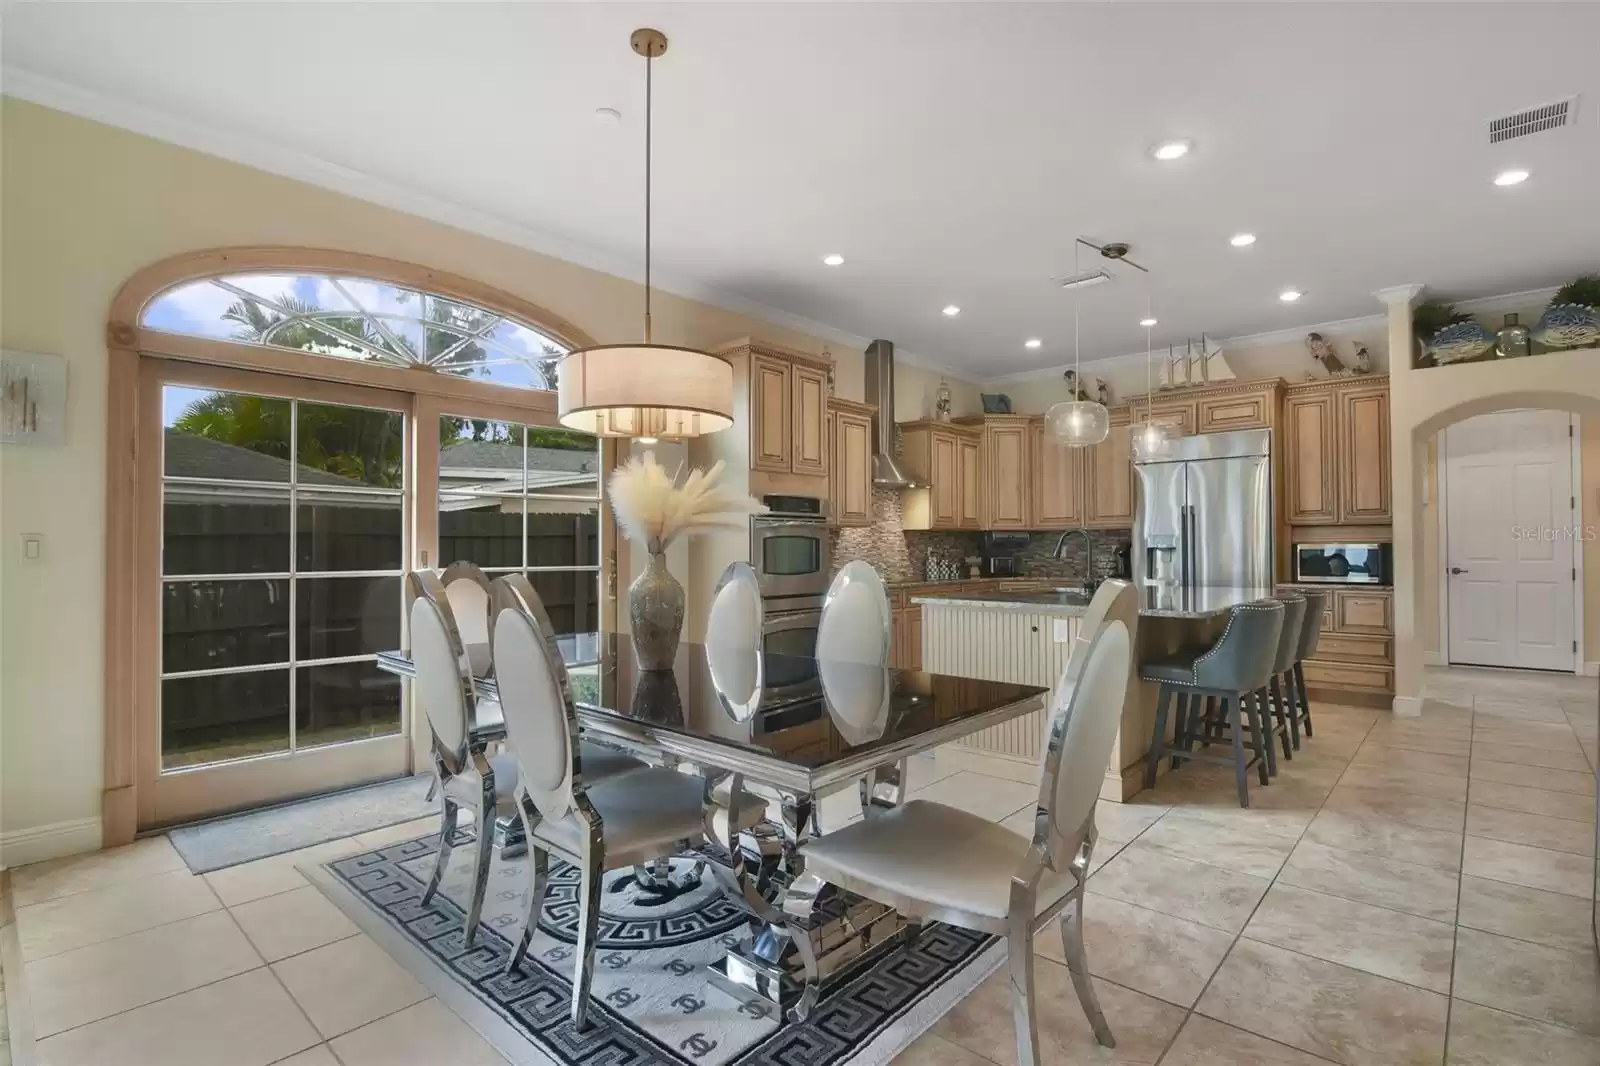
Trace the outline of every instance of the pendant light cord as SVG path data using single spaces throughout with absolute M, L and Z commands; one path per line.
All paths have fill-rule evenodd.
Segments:
M 1146 374 L 1147 382 L 1147 410 L 1146 421 L 1147 427 L 1151 422 L 1153 409 L 1152 390 L 1152 343 L 1151 338 L 1153 326 L 1146 326 L 1147 344 Z M 1153 318 L 1152 305 L 1148 277 L 1146 281 L 1146 320 Z
M 1079 330 L 1081 302 L 1081 295 L 1074 291 L 1074 377 L 1072 402 L 1078 402 L 1081 385 L 1081 364 Z M 1078 243 L 1074 242 L 1074 277 L 1078 276 L 1081 270 Z
M 651 290 L 651 243 L 652 155 L 652 77 L 653 57 L 646 48 L 646 121 L 645 154 L 645 305 L 644 340 L 646 344 L 652 343 Z

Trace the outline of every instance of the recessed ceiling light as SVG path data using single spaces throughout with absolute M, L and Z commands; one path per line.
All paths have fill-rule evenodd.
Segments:
M 1512 169 L 1501 172 L 1493 180 L 1494 185 L 1503 187 L 1520 184 L 1530 176 L 1528 171 L 1519 169 Z
M 1039 349 L 1042 345 L 1042 340 L 1037 338 L 1030 338 L 1025 341 L 1025 347 L 1029 349 Z
M 838 266 L 844 264 L 844 256 L 834 253 L 825 256 L 822 261 L 825 265 L 832 266 Z
M 1293 289 L 1287 289 L 1280 293 L 1279 297 L 1280 301 L 1290 303 L 1297 301 L 1304 295 L 1301 291 Z
M 1192 146 L 1188 140 L 1174 140 L 1159 144 L 1151 149 L 1152 156 L 1159 161 L 1172 161 L 1180 158 L 1187 154 Z
M 602 107 L 595 110 L 594 114 L 594 118 L 597 123 L 604 125 L 618 125 L 621 120 L 621 115 L 619 111 L 615 109 L 607 107 Z
M 942 313 L 948 317 L 953 317 L 959 315 L 961 310 L 959 306 L 951 304 L 952 305 L 947 305 L 942 309 Z
M 1157 319 L 1153 317 L 1147 317 L 1140 320 L 1139 325 L 1146 328 L 1154 327 L 1157 323 Z
M 1245 233 L 1241 233 L 1235 235 L 1230 238 L 1230 244 L 1235 247 L 1245 247 L 1254 243 L 1256 240 L 1255 234 Z

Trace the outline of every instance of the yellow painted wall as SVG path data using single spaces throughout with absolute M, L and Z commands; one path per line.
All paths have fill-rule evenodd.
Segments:
M 0 174 L 0 343 L 10 348 L 64 355 L 69 367 L 67 444 L 60 448 L 0 447 L 0 835 L 20 855 L 96 842 L 102 778 L 102 642 L 106 372 L 105 325 L 110 302 L 120 285 L 139 268 L 175 254 L 211 247 L 274 244 L 337 248 L 415 262 L 481 280 L 548 308 L 602 342 L 637 337 L 643 290 L 631 281 L 134 134 L 8 98 L 0 106 L 4 145 Z M 654 302 L 656 339 L 706 347 L 749 334 L 792 348 L 820 352 L 825 342 L 795 330 L 660 292 Z M 862 355 L 834 343 L 839 395 L 860 399 Z M 23 532 L 44 535 L 44 559 L 24 563 L 19 549 Z M 900 382 L 904 396 L 925 392 L 924 374 L 909 368 Z

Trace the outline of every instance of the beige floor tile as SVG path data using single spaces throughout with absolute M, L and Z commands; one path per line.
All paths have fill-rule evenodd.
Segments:
M 506 1060 L 465 1023 L 437 1000 L 430 998 L 366 1025 L 329 1042 L 343 1066 L 502 1066 Z
M 1546 815 L 1581 822 L 1593 827 L 1597 805 L 1592 797 L 1566 792 L 1556 792 L 1524 786 L 1504 784 L 1479 779 L 1472 781 L 1468 800 L 1473 804 L 1526 813 Z
M 1600 965 L 1591 948 L 1575 953 L 1465 928 L 1459 930 L 1453 994 L 1459 998 L 1575 1029 L 1593 1036 L 1600 1036 Z
M 1474 805 L 1468 808 L 1467 831 L 1469 835 L 1494 839 L 1583 855 L 1594 855 L 1596 835 L 1592 825 L 1581 822 L 1535 814 L 1520 813 L 1491 807 Z
M 1386 731 L 1381 733 L 1369 734 L 1362 748 L 1399 748 L 1457 757 L 1469 756 L 1471 747 L 1470 733 L 1452 735 L 1447 733 Z
M 125 846 L 61 858 L 20 867 L 12 871 L 13 905 L 19 908 L 57 897 L 100 888 L 138 878 L 185 869 L 183 860 L 164 836 L 143 839 Z
M 204 876 L 225 905 L 230 907 L 274 894 L 302 887 L 310 883 L 295 869 L 300 864 L 324 863 L 343 856 L 358 853 L 362 848 L 354 838 L 346 838 L 208 873 Z
M 1564 708 L 1554 700 L 1546 702 L 1529 701 L 1525 702 L 1480 697 L 1474 701 L 1475 720 L 1482 722 L 1485 716 L 1510 722 L 1523 721 L 1560 723 L 1565 722 Z
M 1042 1063 L 1088 1062 L 1126 1064 L 1151 1064 L 1157 1061 L 1184 1019 L 1183 1009 L 1105 981 L 1095 980 L 1096 994 L 1117 1044 L 1115 1049 L 1103 1049 L 1095 1041 L 1065 966 L 1040 958 L 1035 967 L 1037 1022 Z M 989 978 L 934 1026 L 933 1033 L 1006 1066 L 1018 1063 L 1011 991 L 1005 966 Z
M 1162 1062 L 1162 1066 L 1321 1066 L 1329 1061 L 1200 1015 L 1190 1016 Z
M 1279 875 L 1279 882 L 1378 906 L 1399 910 L 1440 921 L 1454 921 L 1458 874 L 1449 871 L 1326 846 L 1309 840 L 1299 844 Z
M 1467 875 L 1462 878 L 1457 924 L 1480 930 L 1573 951 L 1588 950 L 1592 944 L 1592 909 L 1590 901 L 1562 893 L 1545 891 Z
M 1594 862 L 1586 857 L 1519 844 L 1468 836 L 1464 842 L 1463 873 L 1529 887 L 1564 893 L 1585 899 L 1592 898 L 1594 883 Z
M 1286 840 L 1291 843 L 1301 837 L 1320 803 L 1294 809 L 1274 809 L 1260 804 L 1261 795 L 1271 790 L 1252 787 L 1251 794 L 1253 807 L 1239 808 L 1231 779 L 1225 784 L 1216 784 L 1209 791 L 1180 799 L 1170 809 L 1189 818 L 1202 819 Z
M 1099 800 L 1096 805 L 1095 820 L 1096 826 L 1102 838 L 1109 837 L 1120 840 L 1133 840 L 1163 816 L 1168 808 L 1160 806 L 1138 806 L 1104 800 Z
M 892 1066 L 991 1066 L 990 1060 L 930 1032 L 925 1032 L 891 1060 Z
M 38 1042 L 40 1066 L 221 1066 L 265 1066 L 319 1043 L 316 1032 L 270 972 L 262 968 L 85 1025 Z
M 1000 779 L 962 770 L 909 794 L 910 798 L 935 801 L 967 811 L 997 823 L 1026 806 L 1037 803 L 1039 792 L 1038 785 Z
M 1468 774 L 1468 760 L 1466 756 L 1444 755 L 1404 748 L 1395 748 L 1365 745 L 1356 753 L 1351 766 L 1376 766 L 1451 777 L 1466 778 Z
M 1293 842 L 1243 824 L 1227 823 L 1189 816 L 1181 811 L 1174 811 L 1153 825 L 1139 837 L 1139 844 L 1157 848 L 1198 861 L 1263 878 L 1273 878 L 1293 848 Z
M 1463 802 L 1447 798 L 1400 791 L 1369 788 L 1350 784 L 1342 784 L 1332 790 L 1322 810 L 1359 815 L 1372 815 L 1429 829 L 1459 833 L 1462 829 L 1465 811 Z
M 429 992 L 386 953 L 376 942 L 362 933 L 272 964 L 275 972 L 325 1038 L 333 1038 L 427 998 Z
M 1444 798 L 1465 802 L 1468 782 L 1457 777 L 1426 773 L 1418 773 L 1399 768 L 1353 764 L 1340 779 L 1340 785 L 1360 787 L 1379 790 L 1391 790 Z
M 1192 1007 L 1210 977 L 1225 956 L 1234 939 L 1233 934 L 1138 907 L 1110 897 L 1089 893 L 1085 902 L 1085 948 L 1092 974 L 1184 1007 Z M 1035 949 L 1050 960 L 1065 964 L 1058 922 L 1036 936 Z
M 1245 937 L 1448 995 L 1455 931 L 1451 924 L 1277 883 L 1266 895 L 1243 933 Z
M 1591 797 L 1595 795 L 1595 780 L 1593 774 L 1494 761 L 1487 759 L 1479 758 L 1473 760 L 1471 775 L 1473 781 L 1481 780 L 1578 794 Z
M 1141 841 L 1129 845 L 1089 879 L 1092 891 L 1165 914 L 1231 932 L 1238 932 L 1271 883 L 1267 880 L 1193 860 L 1145 845 Z
M 1460 870 L 1462 842 L 1461 831 L 1447 832 L 1425 828 L 1373 815 L 1324 810 L 1313 821 L 1304 839 L 1328 846 L 1453 871 Z
M 231 909 L 233 916 L 262 956 L 271 963 L 356 934 L 359 929 L 314 886 L 308 886 L 256 900 Z
M 219 909 L 221 905 L 203 879 L 182 870 L 117 883 L 19 908 L 16 913 L 17 928 L 23 959 L 32 960 Z
M 1520 722 L 1510 726 L 1495 722 L 1491 724 L 1475 727 L 1472 734 L 1474 742 L 1482 744 L 1503 744 L 1557 750 L 1578 751 L 1577 735 L 1570 725 L 1557 723 Z
M 314 1047 L 275 1064 L 272 1066 L 341 1066 L 327 1044 L 320 1044 Z
M 1202 1014 L 1349 1066 L 1432 1066 L 1443 1059 L 1448 998 L 1439 994 L 1243 938 L 1229 955 L 1197 1007 Z
M 37 1039 L 242 973 L 262 965 L 262 961 L 227 912 L 217 911 L 26 963 L 25 972 Z
M 1581 750 L 1566 751 L 1537 747 L 1475 742 L 1473 746 L 1473 758 L 1478 759 L 1579 772 L 1592 772 L 1592 768 Z
M 1451 1008 L 1448 1066 L 1509 1066 L 1516 1063 L 1528 1063 L 1540 1066 L 1593 1066 L 1600 1061 L 1600 1039 L 1565 1028 L 1536 1021 L 1457 999 Z

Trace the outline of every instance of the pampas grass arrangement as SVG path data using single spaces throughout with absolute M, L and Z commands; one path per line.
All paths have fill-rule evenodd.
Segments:
M 725 467 L 720 460 L 708 470 L 694 469 L 679 483 L 682 470 L 670 477 L 651 451 L 640 457 L 630 458 L 611 476 L 610 489 L 613 509 L 625 537 L 645 545 L 652 554 L 661 552 L 681 536 L 692 535 L 713 528 L 744 527 L 749 515 L 763 509 L 761 504 L 749 496 L 730 492 L 719 486 Z

